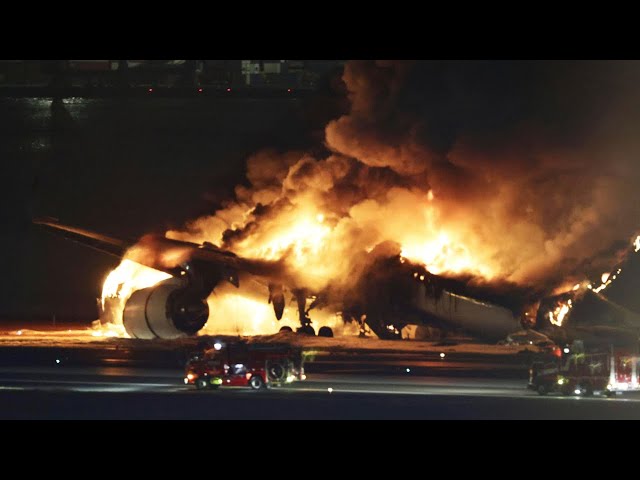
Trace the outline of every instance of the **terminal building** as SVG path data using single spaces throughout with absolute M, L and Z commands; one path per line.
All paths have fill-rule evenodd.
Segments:
M 75 87 L 114 87 L 119 86 L 142 87 L 146 86 L 167 87 L 203 87 L 269 89 L 274 88 L 280 89 L 284 88 L 316 90 L 327 75 L 343 67 L 343 61 L 337 60 L 41 60 L 0 60 L 0 86 L 30 86 L 39 87 L 52 86 Z

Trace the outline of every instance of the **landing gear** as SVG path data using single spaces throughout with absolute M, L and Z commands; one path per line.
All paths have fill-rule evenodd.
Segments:
M 293 291 L 297 302 L 298 309 L 299 319 L 301 326 L 297 330 L 298 333 L 309 335 L 315 335 L 315 331 L 311 324 L 311 320 L 308 314 L 308 310 L 306 309 L 307 293 L 305 290 L 301 289 Z
M 312 325 L 311 319 L 308 312 L 315 307 L 322 304 L 321 297 L 317 297 L 313 296 L 313 301 L 309 307 L 306 307 L 307 299 L 309 296 L 309 292 L 303 289 L 296 290 L 293 290 L 295 301 L 296 299 L 300 326 L 296 330 L 298 334 L 312 335 L 316 335 L 316 332 Z M 318 336 L 325 337 L 334 337 L 333 331 L 330 327 L 324 326 L 319 329 Z M 284 331 L 284 329 L 289 327 L 282 327 L 279 331 Z M 291 331 L 290 327 L 287 331 Z
M 368 312 L 370 313 L 364 314 L 360 317 L 361 335 L 359 336 L 364 336 L 362 332 L 367 327 L 376 334 L 378 338 L 386 340 L 401 340 L 402 338 L 401 331 L 404 325 L 396 325 L 387 323 L 386 317 L 380 313 Z

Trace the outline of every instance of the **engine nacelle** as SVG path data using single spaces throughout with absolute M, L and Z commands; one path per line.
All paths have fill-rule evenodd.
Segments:
M 123 324 L 127 333 L 133 338 L 148 339 L 158 338 L 169 339 L 177 338 L 195 334 L 206 324 L 209 314 L 208 303 L 188 287 L 179 279 L 172 278 L 147 288 L 135 291 L 128 300 L 125 305 L 123 313 Z

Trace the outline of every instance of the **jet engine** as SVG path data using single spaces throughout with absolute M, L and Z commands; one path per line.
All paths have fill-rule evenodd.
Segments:
M 180 278 L 170 278 L 151 287 L 135 291 L 128 300 L 125 305 L 123 313 L 123 324 L 127 333 L 133 338 L 148 339 L 158 338 L 171 339 L 192 335 L 198 332 L 206 323 L 209 315 L 209 309 L 206 301 L 194 289 L 188 287 Z

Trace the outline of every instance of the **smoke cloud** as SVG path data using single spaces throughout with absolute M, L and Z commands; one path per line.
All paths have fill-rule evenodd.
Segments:
M 433 273 L 471 276 L 473 283 L 506 282 L 546 292 L 569 280 L 598 275 L 611 267 L 640 226 L 640 207 L 635 191 L 640 175 L 640 134 L 640 62 L 604 61 L 474 61 L 394 62 L 353 61 L 346 64 L 343 78 L 352 108 L 348 113 L 331 121 L 325 128 L 326 156 L 302 152 L 261 151 L 247 160 L 248 186 L 236 186 L 235 195 L 220 211 L 189 223 L 183 231 L 169 231 L 167 237 L 193 241 L 208 241 L 246 256 L 276 258 L 287 254 L 314 287 L 353 281 L 361 258 L 385 240 L 398 243 L 405 257 L 424 262 Z

